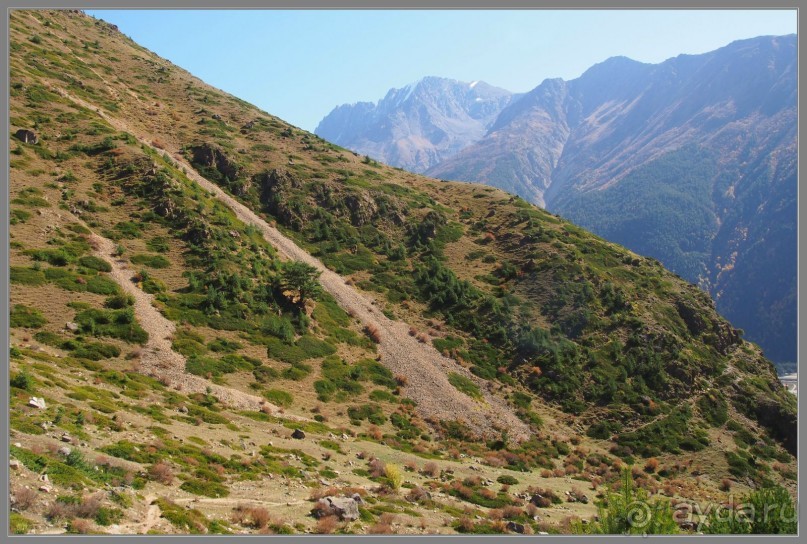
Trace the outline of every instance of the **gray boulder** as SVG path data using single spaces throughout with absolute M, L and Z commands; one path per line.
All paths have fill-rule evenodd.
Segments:
M 326 497 L 319 500 L 313 511 L 314 516 L 320 518 L 333 515 L 342 521 L 353 521 L 359 518 L 358 502 L 352 497 Z
M 512 521 L 509 521 L 506 527 L 508 531 L 521 534 L 524 534 L 525 530 L 525 526 L 523 524 Z

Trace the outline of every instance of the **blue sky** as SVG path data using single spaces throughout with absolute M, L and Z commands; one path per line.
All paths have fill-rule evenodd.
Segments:
M 575 78 L 592 65 L 620 54 L 644 62 L 659 62 L 682 53 L 695 54 L 713 50 L 738 39 L 764 35 L 783 35 L 797 32 L 796 10 L 674 10 L 533 10 L 515 11 L 471 10 L 395 11 L 373 10 L 331 11 L 265 11 L 87 10 L 92 15 L 118 25 L 121 31 L 146 47 L 211 84 L 309 131 L 337 104 L 379 100 L 391 87 L 401 87 L 429 74 L 467 81 L 482 80 L 515 92 L 526 92 L 550 77 Z

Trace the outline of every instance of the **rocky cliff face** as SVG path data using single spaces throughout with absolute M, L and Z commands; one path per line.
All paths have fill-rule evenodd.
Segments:
M 426 77 L 417 82 L 400 89 L 392 89 L 376 104 L 365 102 L 339 106 L 321 121 L 314 133 L 328 140 L 383 162 L 415 172 L 422 172 L 482 138 L 502 109 L 513 101 L 514 97 L 510 92 L 479 82 L 468 83 L 444 78 Z

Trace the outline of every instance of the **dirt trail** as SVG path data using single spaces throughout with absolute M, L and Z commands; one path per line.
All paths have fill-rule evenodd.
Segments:
M 173 502 L 180 505 L 212 505 L 233 507 L 235 503 L 242 505 L 246 505 L 266 507 L 278 507 L 293 506 L 310 503 L 308 500 L 299 500 L 279 502 L 270 502 L 260 499 L 256 499 L 240 498 L 236 500 L 232 497 L 222 498 L 187 497 L 185 498 L 174 498 Z
M 114 256 L 115 244 L 110 240 L 92 233 L 90 241 L 95 250 L 96 255 L 108 262 L 112 268 L 110 275 L 121 287 L 125 292 L 134 298 L 134 311 L 138 322 L 149 335 L 149 339 L 143 349 L 140 359 L 140 372 L 159 378 L 169 386 L 186 393 L 204 393 L 209 391 L 223 403 L 234 408 L 256 410 L 269 410 L 276 415 L 280 409 L 261 398 L 233 389 L 214 384 L 203 378 L 185 372 L 186 358 L 172 349 L 170 339 L 175 330 L 175 324 L 163 316 L 152 304 L 153 296 L 141 290 L 132 280 L 134 274 L 125 260 L 118 259 Z M 284 414 L 286 418 L 292 417 Z
M 284 235 L 216 185 L 203 177 L 177 152 L 173 157 L 175 164 L 186 172 L 187 176 L 231 208 L 240 220 L 259 229 L 269 243 L 275 247 L 283 258 L 305 262 L 321 271 L 320 282 L 324 289 L 332 295 L 343 309 L 360 320 L 364 325 L 373 327 L 380 332 L 379 350 L 383 364 L 395 374 L 406 377 L 405 395 L 417 402 L 417 410 L 425 417 L 438 420 L 464 420 L 474 431 L 490 435 L 497 435 L 506 428 L 510 437 L 519 441 L 528 439 L 530 434 L 528 426 L 516 416 L 511 407 L 487 390 L 489 383 L 480 379 L 452 360 L 442 355 L 430 344 L 421 343 L 409 334 L 409 326 L 403 322 L 389 319 L 355 288 L 346 284 L 343 278 L 330 270 Z M 152 145 L 153 137 L 134 129 L 125 122 L 108 114 L 59 88 L 61 94 L 82 106 L 96 112 L 118 130 L 130 133 L 142 143 L 151 147 L 161 154 L 166 152 Z M 450 384 L 447 377 L 450 371 L 474 380 L 482 392 L 485 401 L 478 401 L 460 392 Z M 165 320 L 149 303 L 149 307 L 161 318 Z
M 138 532 L 140 534 L 147 534 L 159 520 L 161 516 L 161 511 L 159 507 L 156 503 L 156 498 L 153 494 L 146 497 L 144 502 L 148 505 L 144 521 Z

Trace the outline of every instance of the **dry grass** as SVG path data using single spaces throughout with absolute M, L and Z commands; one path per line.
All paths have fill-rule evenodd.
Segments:
M 170 466 L 165 461 L 159 461 L 159 462 L 151 466 L 149 470 L 149 477 L 154 481 L 156 481 L 165 485 L 170 485 L 174 480 L 174 474 Z
M 426 503 L 429 499 L 429 495 L 428 491 L 424 487 L 417 486 L 410 489 L 406 496 L 406 500 L 410 502 L 421 503 Z
M 376 344 L 380 343 L 382 338 L 380 330 L 376 326 L 372 324 L 368 324 L 364 329 L 365 334 Z
M 331 515 L 320 518 L 317 523 L 314 532 L 317 534 L 332 534 L 336 530 L 339 525 L 339 523 L 336 517 L 332 515 Z
M 82 518 L 87 519 L 94 518 L 97 514 L 102 504 L 100 492 L 93 495 L 84 496 L 78 504 L 68 504 L 58 501 L 53 501 L 48 507 L 45 512 L 45 517 L 51 521 L 68 519 L 73 518 Z
M 368 530 L 368 534 L 393 534 L 393 530 L 392 525 L 395 519 L 394 515 L 390 513 L 383 513 L 375 524 L 371 526 Z
M 82 518 L 94 518 L 97 514 L 102 505 L 101 497 L 100 493 L 83 497 L 81 501 L 75 508 L 75 515 Z
M 13 493 L 15 500 L 15 508 L 20 511 L 26 511 L 37 503 L 38 494 L 36 490 L 21 486 L 14 489 Z
M 262 507 L 256 507 L 240 504 L 234 509 L 231 518 L 232 521 L 246 527 L 257 529 L 265 529 L 269 523 L 270 519 L 270 515 L 267 509 Z
M 421 474 L 432 478 L 436 478 L 440 475 L 440 471 L 439 467 L 436 463 L 432 462 L 427 462 L 421 471 Z
M 85 519 L 76 518 L 71 520 L 69 524 L 69 528 L 70 532 L 80 534 L 86 534 L 90 533 L 92 525 L 89 521 Z
M 368 469 L 372 477 L 377 478 L 385 476 L 386 466 L 384 462 L 379 459 L 371 459 L 368 464 Z
M 458 523 L 458 527 L 461 532 L 470 533 L 472 532 L 475 526 L 474 522 L 468 516 L 463 516 Z
M 516 506 L 510 505 L 502 508 L 501 511 L 503 518 L 508 519 L 515 519 L 521 516 L 525 512 L 520 508 Z

